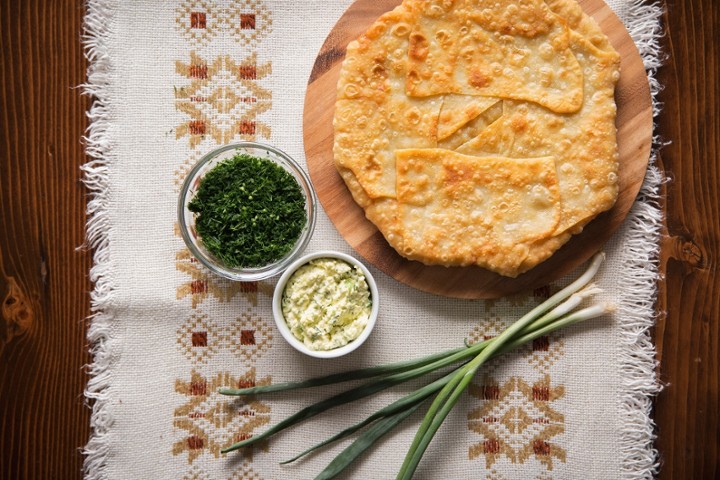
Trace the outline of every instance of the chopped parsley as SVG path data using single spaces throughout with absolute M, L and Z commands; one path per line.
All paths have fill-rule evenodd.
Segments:
M 205 175 L 194 197 L 187 208 L 195 214 L 196 229 L 206 249 L 231 268 L 245 268 L 260 267 L 279 260 L 292 249 L 306 224 L 305 198 L 299 185 L 291 174 L 270 160 L 239 153 L 232 158 L 222 161 Z

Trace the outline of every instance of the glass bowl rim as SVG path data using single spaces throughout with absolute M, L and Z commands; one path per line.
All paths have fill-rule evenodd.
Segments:
M 314 188 L 308 175 L 296 160 L 282 150 L 264 143 L 251 141 L 241 141 L 232 143 L 213 149 L 201 157 L 190 170 L 185 177 L 178 198 L 177 215 L 181 236 L 185 244 L 196 259 L 213 272 L 226 278 L 237 281 L 256 281 L 272 277 L 282 272 L 295 260 L 302 255 L 312 236 L 316 222 L 317 200 Z M 259 155 L 253 155 L 287 167 L 295 173 L 294 177 L 303 192 L 306 202 L 304 209 L 306 213 L 307 223 L 290 252 L 277 261 L 261 267 L 247 268 L 230 268 L 211 258 L 192 241 L 186 219 L 185 211 L 191 186 L 196 179 L 200 171 L 211 161 L 223 153 L 232 150 L 242 150 L 245 149 L 258 149 L 273 153 L 275 158 L 263 157 Z

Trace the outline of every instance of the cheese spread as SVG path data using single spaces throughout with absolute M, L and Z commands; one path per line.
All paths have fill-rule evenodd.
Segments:
M 312 350 L 329 350 L 341 347 L 356 339 L 366 327 L 371 313 L 372 300 L 367 281 L 361 269 L 342 260 L 331 258 L 321 258 L 312 260 L 298 269 L 289 279 L 284 290 L 282 300 L 282 313 L 292 334 Z

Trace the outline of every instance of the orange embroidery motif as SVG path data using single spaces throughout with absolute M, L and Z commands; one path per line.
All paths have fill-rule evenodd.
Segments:
M 248 45 L 259 41 L 267 36 L 272 30 L 272 20 L 270 12 L 264 3 L 259 0 L 245 0 L 243 3 L 237 2 L 229 9 L 228 20 L 228 24 L 231 28 L 233 33 L 233 39 L 243 45 Z
M 251 436 L 256 429 L 270 423 L 270 407 L 264 403 L 251 398 L 240 399 L 221 395 L 216 391 L 221 387 L 236 387 L 254 385 L 268 385 L 271 381 L 270 376 L 257 381 L 254 367 L 241 377 L 235 378 L 228 372 L 221 372 L 210 378 L 206 378 L 196 371 L 192 371 L 189 381 L 176 380 L 175 391 L 186 397 L 186 402 L 174 411 L 174 426 L 185 432 L 185 437 L 173 444 L 173 455 L 187 454 L 189 464 L 202 454 L 209 453 L 218 459 L 221 449 L 243 438 Z M 250 446 L 245 452 L 251 461 L 252 450 Z
M 220 350 L 227 349 L 242 359 L 244 364 L 249 367 L 272 346 L 273 331 L 269 324 L 259 317 L 244 313 L 229 325 L 224 325 L 205 314 L 194 314 L 184 322 L 177 330 L 177 341 L 178 347 L 182 354 L 195 365 L 205 364 Z
M 227 335 L 224 340 L 230 349 L 235 355 L 240 357 L 247 366 L 249 366 L 266 352 L 272 344 L 273 334 L 273 330 L 267 322 L 259 317 L 244 313 L 232 324 Z
M 191 470 L 182 478 L 188 480 L 224 479 L 231 480 L 261 480 L 252 467 L 253 454 L 258 448 L 267 450 L 267 441 L 234 456 L 241 461 L 221 465 L 223 475 L 210 474 L 198 457 L 206 456 L 208 462 L 219 457 L 221 448 L 251 436 L 270 421 L 270 406 L 251 398 L 235 398 L 219 395 L 217 391 L 221 386 L 246 387 L 272 382 L 270 377 L 256 379 L 255 362 L 272 347 L 273 331 L 268 322 L 255 313 L 261 295 L 272 297 L 273 287 L 263 282 L 233 282 L 211 273 L 184 248 L 176 253 L 176 269 L 188 277 L 177 288 L 177 300 L 190 299 L 192 310 L 177 328 L 177 350 L 195 367 L 187 378 L 176 379 L 175 392 L 182 398 L 173 415 L 173 424 L 178 434 L 172 446 L 173 455 L 186 455 Z M 174 13 L 178 34 L 201 53 L 190 51 L 189 57 L 175 62 L 175 70 L 181 81 L 174 87 L 175 107 L 184 117 L 175 130 L 177 140 L 187 141 L 192 151 L 174 172 L 173 183 L 178 193 L 187 174 L 206 150 L 232 141 L 268 139 L 271 134 L 270 126 L 260 117 L 272 107 L 272 92 L 262 85 L 272 71 L 271 62 L 258 62 L 255 46 L 272 30 L 271 12 L 261 0 L 250 0 L 223 2 L 212 0 L 180 0 Z M 246 374 L 236 378 L 226 370 L 225 363 L 230 353 L 240 358 L 242 366 L 249 369 Z M 217 55 L 229 41 L 242 45 L 243 56 Z M 198 148 L 204 141 L 208 143 L 202 150 Z M 175 234 L 179 236 L 179 229 L 175 224 Z M 221 306 L 233 302 L 230 308 Z
M 221 6 L 218 1 L 208 0 L 183 0 L 176 9 L 176 25 L 182 36 L 194 45 L 207 45 L 217 37 L 229 37 L 244 46 L 255 43 L 264 38 L 272 31 L 272 22 L 271 13 L 262 1 L 256 0 L 235 1 L 229 6 Z
M 202 364 L 217 353 L 219 343 L 219 329 L 217 323 L 205 314 L 200 315 L 193 315 L 180 326 L 177 332 L 177 343 L 182 353 L 195 364 Z
M 483 455 L 488 469 L 501 457 L 506 457 L 513 463 L 524 463 L 533 456 L 550 471 L 553 467 L 553 459 L 565 462 L 566 452 L 563 448 L 552 442 L 552 438 L 564 431 L 564 416 L 551 407 L 552 403 L 564 396 L 564 386 L 551 387 L 549 375 L 545 375 L 540 381 L 530 385 L 520 378 L 513 377 L 495 389 L 471 384 L 469 393 L 483 402 L 468 414 L 468 426 L 470 430 L 481 435 L 481 441 L 471 446 L 469 450 L 470 460 Z M 488 391 L 495 392 L 488 398 Z
M 210 273 L 195 259 L 189 250 L 185 248 L 176 253 L 176 270 L 188 274 L 191 278 L 188 282 L 182 283 L 177 290 L 177 300 L 190 296 L 192 301 L 191 305 L 193 309 L 206 300 L 211 297 L 222 303 L 230 302 L 235 297 L 239 295 L 253 306 L 257 305 L 259 292 L 272 297 L 272 286 L 262 282 L 234 282 Z
M 226 22 L 224 12 L 218 9 L 214 2 L 206 0 L 185 0 L 180 3 L 176 9 L 176 25 L 184 37 L 194 43 L 203 45 L 208 43 L 217 36 L 219 31 Z
M 532 342 L 532 345 L 523 349 L 523 354 L 531 366 L 537 371 L 542 374 L 547 374 L 551 366 L 557 362 L 564 354 L 564 341 L 561 333 L 554 333 L 549 336 L 541 337 Z
M 248 462 L 242 464 L 240 468 L 234 472 L 229 476 L 224 476 L 220 478 L 223 480 L 261 480 L 262 478 L 258 473 L 253 470 Z M 220 480 L 215 477 L 213 477 L 196 465 L 193 465 L 190 471 L 182 477 L 182 480 Z
M 187 136 L 191 147 L 195 148 L 207 135 L 220 144 L 225 144 L 237 138 L 245 140 L 255 140 L 259 137 L 269 138 L 271 133 L 269 126 L 257 118 L 272 107 L 272 93 L 257 83 L 271 73 L 271 66 L 269 62 L 261 65 L 257 65 L 257 55 L 254 53 L 239 63 L 227 55 L 217 57 L 210 63 L 192 51 L 189 63 L 176 61 L 176 72 L 190 80 L 190 84 L 175 89 L 176 109 L 190 116 L 188 120 L 176 128 L 177 139 Z

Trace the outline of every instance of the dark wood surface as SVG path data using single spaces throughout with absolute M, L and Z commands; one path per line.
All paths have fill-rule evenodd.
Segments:
M 0 479 L 82 478 L 82 458 L 79 451 L 89 435 L 89 409 L 84 405 L 83 391 L 87 378 L 83 367 L 88 361 L 84 319 L 89 313 L 91 253 L 76 248 L 83 244 L 87 193 L 81 183 L 79 167 L 85 160 L 81 138 L 88 123 L 84 115 L 89 103 L 75 87 L 83 82 L 86 65 L 81 49 L 82 1 L 2 0 L 0 10 L 0 268 Z M 663 464 L 660 479 L 715 479 L 720 477 L 719 365 L 720 361 L 720 295 L 717 272 L 720 226 L 720 8 L 716 0 L 666 0 L 664 47 L 670 56 L 661 72 L 663 111 L 657 132 L 673 143 L 663 149 L 660 161 L 670 177 L 663 200 L 667 218 L 661 263 L 665 276 L 660 288 L 656 335 L 661 379 L 667 385 L 656 401 L 655 416 Z

